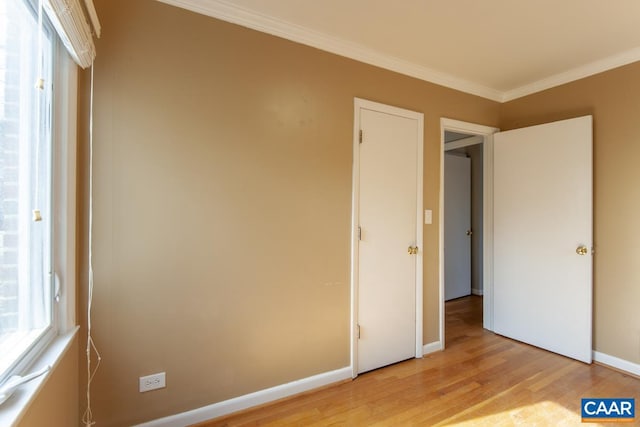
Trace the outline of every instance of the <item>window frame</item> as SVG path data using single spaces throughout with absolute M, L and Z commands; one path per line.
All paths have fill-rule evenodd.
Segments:
M 77 109 L 78 69 L 66 50 L 44 12 L 42 14 L 43 25 L 50 34 L 52 54 L 52 88 L 50 104 L 51 114 L 50 120 L 51 150 L 51 249 L 51 324 L 18 359 L 9 370 L 0 380 L 0 385 L 13 375 L 24 375 L 44 367 L 54 369 L 64 355 L 77 334 L 79 328 L 76 321 L 76 213 L 77 155 Z M 50 372 L 21 387 L 21 393 L 17 393 L 0 406 L 0 425 L 12 425 L 19 419 L 44 383 Z M 37 17 L 37 0 L 23 0 L 22 3 Z
M 41 37 L 41 43 L 46 46 L 43 50 L 49 53 L 47 61 L 43 64 L 46 71 L 41 77 L 50 80 L 51 89 L 46 91 L 44 95 L 45 104 L 40 104 L 37 100 L 35 107 L 39 112 L 37 116 L 42 122 L 51 126 L 39 135 L 47 138 L 40 144 L 51 145 L 48 149 L 48 172 L 37 179 L 47 179 L 47 204 L 50 212 L 43 212 L 50 217 L 42 218 L 48 222 L 48 235 L 44 240 L 49 243 L 45 249 L 49 264 L 42 266 L 49 268 L 51 272 L 42 271 L 43 276 L 49 276 L 39 278 L 48 289 L 43 289 L 43 293 L 47 296 L 47 307 L 45 308 L 49 324 L 41 330 L 34 329 L 15 333 L 24 336 L 17 341 L 18 345 L 14 350 L 14 359 L 9 365 L 7 370 L 0 374 L 0 385 L 13 375 L 24 371 L 36 355 L 42 352 L 44 348 L 55 336 L 57 332 L 57 316 L 55 312 L 53 263 L 54 253 L 53 249 L 54 225 L 53 167 L 54 163 L 53 154 L 54 147 L 53 124 L 53 110 L 54 106 L 53 85 L 54 71 L 56 59 L 56 36 L 53 27 L 43 20 L 42 31 L 46 34 Z M 37 28 L 38 18 L 37 10 L 30 1 L 22 1 L 26 13 L 31 14 Z M 19 197 L 25 197 L 21 190 Z M 33 66 L 37 67 L 37 58 Z M 31 270 L 31 266 L 26 266 L 27 270 Z M 25 346 L 24 340 L 29 341 Z M 40 36 L 36 35 L 36 39 Z

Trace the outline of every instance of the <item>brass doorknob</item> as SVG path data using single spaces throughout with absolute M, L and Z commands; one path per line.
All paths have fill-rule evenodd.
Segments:
M 418 247 L 410 246 L 408 248 L 408 254 L 410 255 L 414 255 L 418 253 Z
M 588 249 L 586 246 L 582 245 L 576 249 L 576 253 L 579 255 L 587 255 L 588 251 Z

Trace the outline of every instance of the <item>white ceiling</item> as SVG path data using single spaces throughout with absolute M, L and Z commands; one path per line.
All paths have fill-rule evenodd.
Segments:
M 435 83 L 503 102 L 616 67 L 640 60 L 640 0 L 328 0 L 158 0 L 163 2 L 255 29 Z

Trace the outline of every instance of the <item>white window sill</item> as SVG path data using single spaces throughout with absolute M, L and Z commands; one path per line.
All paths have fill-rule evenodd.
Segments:
M 19 387 L 9 399 L 0 406 L 0 426 L 16 426 L 22 417 L 39 392 L 46 383 L 49 377 L 67 351 L 79 328 L 78 325 L 70 331 L 64 334 L 57 336 L 36 360 L 29 370 L 30 373 L 51 365 L 51 370 Z

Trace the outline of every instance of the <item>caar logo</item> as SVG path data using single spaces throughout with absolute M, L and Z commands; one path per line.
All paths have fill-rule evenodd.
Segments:
M 582 422 L 633 422 L 635 417 L 635 398 L 583 398 L 581 401 L 581 408 Z

